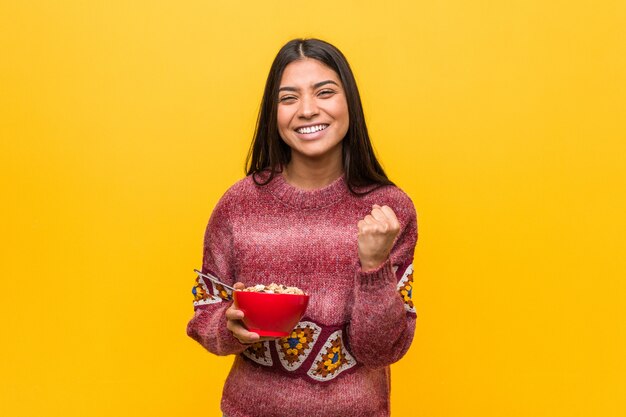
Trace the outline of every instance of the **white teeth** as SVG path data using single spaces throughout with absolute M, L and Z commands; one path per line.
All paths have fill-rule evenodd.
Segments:
M 325 124 L 320 124 L 322 125 L 317 125 L 309 127 L 300 128 L 296 130 L 299 133 L 310 134 L 318 131 L 323 130 L 329 126 Z

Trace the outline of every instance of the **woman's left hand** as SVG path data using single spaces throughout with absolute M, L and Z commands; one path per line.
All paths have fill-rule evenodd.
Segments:
M 372 211 L 362 220 L 358 221 L 358 254 L 362 271 L 366 272 L 375 269 L 385 262 L 389 256 L 395 239 L 400 230 L 400 224 L 395 214 L 391 208 L 387 206 L 383 206 L 373 205 Z

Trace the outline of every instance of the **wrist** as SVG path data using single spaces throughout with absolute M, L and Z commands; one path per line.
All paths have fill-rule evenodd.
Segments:
M 361 271 L 364 272 L 368 272 L 373 271 L 379 268 L 382 263 L 383 262 L 379 263 L 361 263 Z
M 363 272 L 368 272 L 373 271 L 380 268 L 386 261 L 389 257 L 384 257 L 386 258 L 360 260 L 361 270 Z

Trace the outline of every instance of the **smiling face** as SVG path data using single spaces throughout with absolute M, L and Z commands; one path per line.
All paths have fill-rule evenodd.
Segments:
M 305 160 L 312 161 L 319 161 L 330 164 L 341 164 L 341 143 L 347 132 L 349 124 L 348 106 L 344 90 L 338 75 L 335 71 L 315 59 L 306 58 L 292 62 L 285 67 L 280 83 L 277 113 L 277 124 L 279 133 L 284 142 L 291 148 L 291 163 L 299 163 Z

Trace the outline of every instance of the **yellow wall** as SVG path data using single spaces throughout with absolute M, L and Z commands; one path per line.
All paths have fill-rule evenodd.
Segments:
M 200 265 L 202 237 L 209 214 L 223 191 L 240 177 L 267 71 L 277 49 L 292 37 L 313 36 L 329 40 L 346 53 L 357 76 L 375 146 L 389 175 L 414 198 L 420 220 L 415 297 L 419 313 L 415 343 L 406 357 L 393 367 L 393 416 L 461 417 L 530 416 L 626 416 L 626 250 L 626 3 L 622 1 L 329 1 L 304 2 L 168 1 L 53 1 L 28 2 L 0 1 L 0 166 L 2 237 L 0 281 L 0 416 L 217 416 L 221 387 L 232 359 L 212 357 L 184 334 L 191 307 L 192 269 Z

